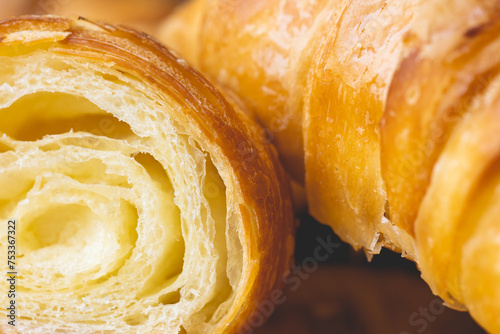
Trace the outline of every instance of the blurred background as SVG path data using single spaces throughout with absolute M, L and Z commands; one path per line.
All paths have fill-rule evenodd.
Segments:
M 457 312 L 444 307 L 441 300 L 435 296 L 421 279 L 416 266 L 411 262 L 401 258 L 399 254 L 384 250 L 369 262 L 364 253 L 356 252 L 336 236 L 329 227 L 320 224 L 305 213 L 299 216 L 300 227 L 297 233 L 296 254 L 296 265 L 292 270 L 291 276 L 286 280 L 284 294 L 259 305 L 258 310 L 250 320 L 251 325 L 244 334 L 266 334 L 270 333 L 313 334 L 333 333 L 338 334 L 472 334 L 485 332 L 477 326 L 467 313 Z M 52 14 L 74 17 L 82 16 L 91 20 L 102 20 L 110 23 L 123 24 L 142 30 L 153 36 L 157 35 L 163 22 L 183 0 L 0 0 L 0 20 L 20 15 L 33 14 L 41 15 Z
M 0 19 L 5 19 L 13 16 L 33 14 L 42 15 L 52 14 L 73 17 L 77 17 L 82 16 L 92 20 L 102 20 L 112 23 L 123 24 L 138 28 L 154 36 L 160 24 L 181 0 L 0 0 Z

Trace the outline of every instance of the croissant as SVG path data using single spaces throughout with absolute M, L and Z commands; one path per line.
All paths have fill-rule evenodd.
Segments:
M 309 211 L 316 219 L 331 226 L 347 242 L 372 254 L 385 247 L 395 250 L 416 261 L 430 287 L 453 308 L 468 310 L 479 323 L 491 332 L 500 333 L 500 174 L 499 53 L 500 3 L 491 0 L 371 1 L 289 1 L 197 0 L 181 9 L 163 25 L 162 38 L 220 84 L 239 93 L 247 104 L 254 108 L 263 126 L 271 129 L 273 122 L 282 125 L 275 130 L 276 143 L 288 170 L 297 172 L 298 161 L 303 160 Z M 182 36 L 191 37 L 197 46 L 186 51 Z
M 175 57 L 168 49 L 146 35 L 120 26 L 49 16 L 33 16 L 0 21 L 0 217 L 5 224 L 0 233 L 3 258 L 10 256 L 8 280 L 1 279 L 2 333 L 234 333 L 248 327 L 247 321 L 263 301 L 279 297 L 284 276 L 291 266 L 294 241 L 294 222 L 288 185 L 274 148 L 261 139 L 261 130 L 236 101 L 218 90 L 183 60 Z

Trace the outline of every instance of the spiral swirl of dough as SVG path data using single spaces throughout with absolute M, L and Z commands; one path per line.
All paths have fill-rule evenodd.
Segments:
M 250 119 L 199 75 L 162 46 L 144 35 L 124 28 L 52 17 L 29 17 L 0 23 L 0 179 L 0 215 L 2 220 L 17 219 L 19 328 L 24 333 L 64 332 L 69 333 L 179 333 L 231 332 L 240 327 L 259 302 L 278 285 L 290 264 L 293 239 L 290 201 L 274 150 L 259 140 L 258 129 Z M 4 229 L 0 233 L 2 250 L 6 249 L 8 231 Z M 1 329 L 10 333 L 12 329 L 2 323 Z M 8 302 L 2 293 L 2 306 Z

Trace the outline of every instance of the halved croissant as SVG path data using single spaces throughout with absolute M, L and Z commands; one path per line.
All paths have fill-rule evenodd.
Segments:
M 182 60 L 175 57 L 163 46 L 144 34 L 122 27 L 54 17 L 34 16 L 0 21 L 0 219 L 6 222 L 11 218 L 17 220 L 17 327 L 12 327 L 2 320 L 0 331 L 26 333 L 232 333 L 241 328 L 258 305 L 280 286 L 291 265 L 294 242 L 293 216 L 287 184 L 273 148 L 261 140 L 259 128 L 245 113 Z M 8 240 L 6 227 L 0 231 L 2 253 L 5 259 Z M 7 306 L 11 300 L 2 293 L 0 303 Z M 8 291 L 7 281 L 3 278 L 0 290 Z
M 498 1 L 461 0 L 403 1 L 292 1 L 288 0 L 260 1 L 216 1 L 198 0 L 203 14 L 189 15 L 187 6 L 165 25 L 164 38 L 182 53 L 181 32 L 198 39 L 197 55 L 190 50 L 192 61 L 222 84 L 240 93 L 249 104 L 256 107 L 261 120 L 267 127 L 272 119 L 282 120 L 283 124 L 296 124 L 289 133 L 277 132 L 277 145 L 284 157 L 305 155 L 305 181 L 310 212 L 317 219 L 332 226 L 339 235 L 354 246 L 376 254 L 382 246 L 396 250 L 417 261 L 425 279 L 436 293 L 452 307 L 469 310 L 482 325 L 492 332 L 500 333 L 500 196 L 500 156 L 499 53 L 500 6 Z M 303 134 L 304 147 L 292 148 L 291 153 L 281 142 Z M 195 17 L 199 25 L 185 25 L 182 32 L 179 20 Z M 292 171 L 296 166 L 284 166 Z

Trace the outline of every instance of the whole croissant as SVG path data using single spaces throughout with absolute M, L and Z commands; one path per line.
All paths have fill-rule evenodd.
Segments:
M 500 334 L 500 164 L 500 38 L 500 2 L 489 0 L 366 1 L 362 0 L 292 1 L 197 0 L 184 7 L 164 25 L 163 39 L 187 56 L 192 62 L 221 83 L 239 93 L 256 112 L 264 126 L 272 130 L 287 168 L 300 181 L 302 160 L 305 167 L 305 182 L 310 212 L 317 219 L 332 226 L 339 235 L 354 246 L 375 254 L 383 246 L 399 251 L 417 262 L 424 278 L 435 292 L 453 308 L 469 310 L 475 319 L 489 331 Z

